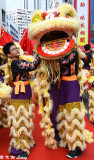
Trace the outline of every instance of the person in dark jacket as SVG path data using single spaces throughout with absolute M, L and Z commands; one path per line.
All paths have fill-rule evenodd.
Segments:
M 90 44 L 86 44 L 85 46 L 84 44 L 85 53 L 86 57 L 81 60 L 84 62 L 84 66 L 83 67 L 84 69 L 88 69 L 89 71 L 90 67 L 91 59 L 92 58 L 91 45 Z

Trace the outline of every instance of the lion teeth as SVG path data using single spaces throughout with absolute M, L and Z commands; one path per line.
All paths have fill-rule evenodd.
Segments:
M 43 50 L 46 54 L 51 55 L 59 54 L 59 53 L 64 51 L 68 48 L 69 42 L 66 41 L 64 46 L 62 47 L 64 48 L 60 48 L 62 49 L 52 51 L 47 49 L 48 48 L 44 45 L 46 44 L 42 44 L 41 46 L 42 48 L 42 52 Z

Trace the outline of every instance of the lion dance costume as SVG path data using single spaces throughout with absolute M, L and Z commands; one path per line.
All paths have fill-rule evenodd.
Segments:
M 32 133 L 34 128 L 33 121 L 34 116 L 35 116 L 33 112 L 34 108 L 35 105 L 32 102 L 32 95 L 30 83 L 29 81 L 30 77 L 29 72 L 35 70 L 40 62 L 40 60 L 38 56 L 37 56 L 35 60 L 31 57 L 33 56 L 26 56 L 22 54 L 22 51 L 19 45 L 17 44 L 15 44 L 19 50 L 20 54 L 20 58 L 19 60 L 15 60 L 9 59 L 7 65 L 6 74 L 7 74 L 5 78 L 6 83 L 12 84 L 13 88 L 11 96 L 11 105 L 8 106 L 8 112 L 7 110 L 8 116 L 8 124 L 10 127 L 10 134 L 12 137 L 10 144 L 9 151 L 11 155 L 18 157 L 28 157 L 28 156 L 30 152 L 30 148 L 33 148 L 35 144 L 33 137 L 33 133 Z
M 33 40 L 36 39 L 37 41 L 35 48 L 36 52 L 38 53 L 41 58 L 41 63 L 36 76 L 35 83 L 35 90 L 39 96 L 39 112 L 42 116 L 42 119 L 40 123 L 44 130 L 42 134 L 45 138 L 45 145 L 53 149 L 57 148 L 57 143 L 59 143 L 62 147 L 66 147 L 68 145 L 69 150 L 74 151 L 78 146 L 82 151 L 86 148 L 85 139 L 85 132 L 84 128 L 85 126 L 84 117 L 85 113 L 81 105 L 80 98 L 80 89 L 79 84 L 77 78 L 79 63 L 79 59 L 85 57 L 85 54 L 83 53 L 77 48 L 76 39 L 73 35 L 78 32 L 80 24 L 77 18 L 76 10 L 69 4 L 66 3 L 51 11 L 44 12 L 40 10 L 35 12 L 32 18 L 32 22 L 29 26 L 29 38 Z

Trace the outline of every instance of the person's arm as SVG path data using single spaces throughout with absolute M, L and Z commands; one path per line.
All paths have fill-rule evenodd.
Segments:
M 66 65 L 70 63 L 74 63 L 73 62 L 77 57 L 77 52 L 71 52 L 73 53 L 69 54 L 68 58 L 62 57 L 60 60 L 60 64 L 62 65 Z
M 15 72 L 27 72 L 35 70 L 40 63 L 40 58 L 37 56 L 35 60 L 32 62 L 28 62 L 24 60 L 20 61 L 22 60 L 16 60 L 18 61 L 14 60 L 11 66 L 12 67 L 12 71 Z
M 86 53 L 86 57 L 81 59 L 84 63 L 89 61 L 89 59 L 90 61 L 92 57 L 92 53 L 91 52 L 87 52 L 89 53 Z

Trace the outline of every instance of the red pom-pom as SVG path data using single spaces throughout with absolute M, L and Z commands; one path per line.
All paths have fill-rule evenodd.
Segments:
M 47 12 L 42 12 L 41 17 L 45 20 L 46 15 L 47 17 Z

